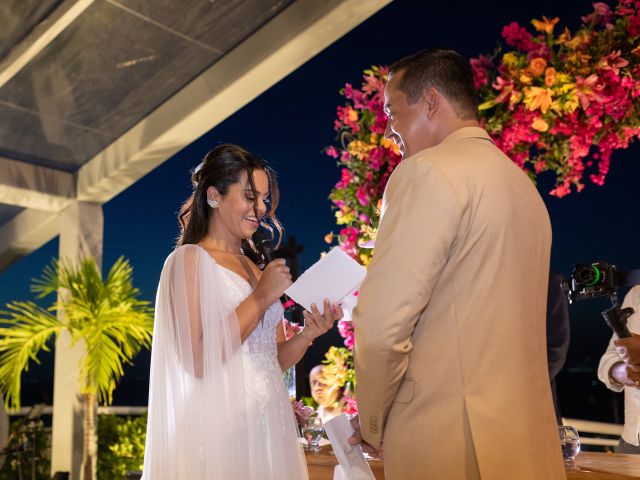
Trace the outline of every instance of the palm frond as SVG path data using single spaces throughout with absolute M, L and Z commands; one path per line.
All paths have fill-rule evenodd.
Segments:
M 42 350 L 48 351 L 47 341 L 54 335 L 59 333 L 63 325 L 55 316 L 32 302 L 13 302 L 7 305 L 8 311 L 0 312 L 0 361 L 0 387 L 5 397 L 5 405 L 20 408 L 21 373 L 28 370 L 30 360 L 40 363 L 36 355 Z
M 55 319 L 55 333 L 64 328 L 70 333 L 72 342 L 83 342 L 86 349 L 80 365 L 82 393 L 97 395 L 100 402 L 110 404 L 113 392 L 123 373 L 123 363 L 130 363 L 141 348 L 150 348 L 153 325 L 153 311 L 149 302 L 138 300 L 139 290 L 132 286 L 133 270 L 128 261 L 121 256 L 110 269 L 104 282 L 94 259 L 83 259 L 76 263 L 65 260 L 55 260 L 45 268 L 41 277 L 33 282 L 32 291 L 43 297 L 58 290 L 60 294 L 48 311 L 40 308 L 37 312 L 38 321 L 43 323 L 46 316 L 51 323 Z M 36 359 L 35 354 L 41 349 L 47 348 L 43 333 L 28 329 L 23 323 L 12 323 L 8 319 L 6 331 L 17 330 L 13 333 L 6 333 L 0 328 L 0 335 L 5 333 L 6 339 L 0 340 L 0 345 L 7 344 L 8 349 L 11 345 L 11 334 L 29 342 L 25 361 L 17 352 L 3 358 L 3 350 L 0 346 L 0 388 L 10 384 L 14 390 L 5 387 L 12 401 L 16 400 L 15 376 L 10 376 L 10 371 L 17 371 L 18 383 L 21 370 L 28 368 L 26 361 L 30 358 Z M 50 312 L 62 312 L 64 320 L 60 321 Z M 34 312 L 35 304 L 29 304 Z
M 43 298 L 52 293 L 56 293 L 59 287 L 58 268 L 58 259 L 52 259 L 51 264 L 45 267 L 40 278 L 32 279 L 31 290 L 32 292 L 37 294 L 37 298 Z

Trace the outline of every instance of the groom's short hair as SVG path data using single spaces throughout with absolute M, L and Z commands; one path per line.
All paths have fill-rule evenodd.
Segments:
M 466 120 L 471 119 L 478 120 L 478 100 L 471 66 L 469 61 L 461 55 L 453 50 L 447 49 L 430 49 L 421 51 L 397 61 L 389 67 L 389 74 L 403 73 L 399 86 L 407 97 L 408 102 L 412 104 L 418 101 L 427 89 L 433 87 L 446 97 L 459 117 Z

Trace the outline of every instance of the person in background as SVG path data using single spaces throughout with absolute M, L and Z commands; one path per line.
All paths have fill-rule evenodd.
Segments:
M 627 326 L 633 337 L 619 339 L 614 333 L 605 352 L 601 357 L 598 369 L 598 378 L 610 389 L 616 392 L 624 392 L 625 418 L 623 432 L 619 443 L 615 450 L 618 453 L 640 454 L 640 337 L 635 334 L 640 332 L 640 285 L 633 287 L 626 295 L 623 302 L 622 308 L 632 307 L 636 312 L 627 319 Z
M 318 405 L 317 412 L 323 423 L 336 416 L 341 414 L 344 403 L 342 396 L 342 388 L 338 382 L 334 379 L 329 378 L 325 370 L 323 365 L 317 365 L 309 372 L 309 379 L 311 392 L 311 396 Z
M 552 272 L 549 276 L 549 281 L 547 301 L 547 325 L 546 329 L 547 333 L 547 356 L 549 375 L 554 406 L 558 426 L 562 424 L 562 419 L 557 394 L 555 378 L 563 367 L 566 359 L 570 341 L 570 327 L 567 297 L 561 286 L 563 278 L 561 275 Z

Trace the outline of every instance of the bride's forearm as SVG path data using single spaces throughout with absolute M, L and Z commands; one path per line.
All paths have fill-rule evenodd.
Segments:
M 278 344 L 278 358 L 279 364 L 283 372 L 298 363 L 304 355 L 310 344 L 310 340 L 301 332 L 290 339 Z

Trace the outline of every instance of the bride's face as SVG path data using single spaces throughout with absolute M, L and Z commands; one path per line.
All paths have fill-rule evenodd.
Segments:
M 211 186 L 209 195 L 218 201 L 218 208 L 213 210 L 213 214 L 220 229 L 237 239 L 249 239 L 257 229 L 259 225 L 259 219 L 266 214 L 269 200 L 269 182 L 267 174 L 261 170 L 253 170 L 252 177 L 255 188 L 255 195 L 252 189 L 245 171 L 239 181 L 230 186 L 226 195 L 221 196 Z M 256 218 L 256 210 L 258 215 Z

